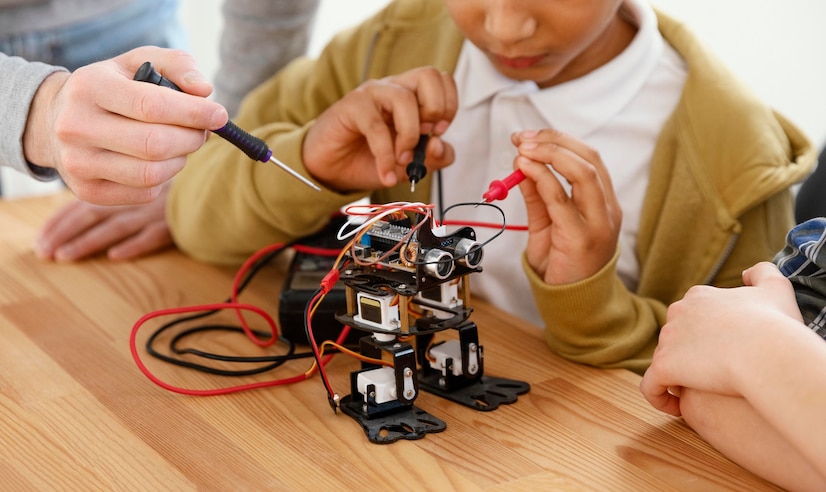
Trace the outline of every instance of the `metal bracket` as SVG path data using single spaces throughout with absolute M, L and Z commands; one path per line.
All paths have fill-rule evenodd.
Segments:
M 496 409 L 502 404 L 508 404 L 516 402 L 519 395 L 529 392 L 531 386 L 526 382 L 496 377 L 482 376 L 471 384 L 448 392 L 437 384 L 432 384 L 433 379 L 420 378 L 419 383 L 422 390 L 463 405 L 481 411 L 491 411 Z
M 414 406 L 403 410 L 399 410 L 387 415 L 371 418 L 362 412 L 362 402 L 353 400 L 352 395 L 348 395 L 342 398 L 340 407 L 342 412 L 359 422 L 370 441 L 377 444 L 390 444 L 401 439 L 410 440 L 422 439 L 426 434 L 444 431 L 446 427 L 446 423 L 432 415 Z

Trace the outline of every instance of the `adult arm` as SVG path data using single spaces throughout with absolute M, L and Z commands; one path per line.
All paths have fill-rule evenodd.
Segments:
M 8 166 L 40 180 L 56 179 L 57 171 L 53 169 L 28 166 L 24 155 L 22 143 L 30 108 L 36 93 L 45 79 L 56 72 L 67 72 L 63 68 L 36 62 L 30 62 L 18 57 L 10 57 L 0 52 L 0 71 L 3 75 L 0 79 L 0 135 L 0 165 Z
M 183 168 L 187 155 L 200 147 L 206 139 L 206 129 L 218 129 L 227 122 L 227 111 L 219 104 L 205 99 L 212 87 L 197 70 L 191 56 L 184 52 L 144 46 L 111 59 L 83 67 L 72 73 L 59 71 L 46 76 L 31 97 L 26 121 L 21 135 L 23 158 L 29 168 L 38 173 L 44 168 L 56 170 L 80 199 L 99 204 L 146 203 L 159 195 L 162 185 Z M 144 61 L 152 61 L 157 68 L 186 92 L 171 91 L 165 88 L 132 80 L 135 71 Z

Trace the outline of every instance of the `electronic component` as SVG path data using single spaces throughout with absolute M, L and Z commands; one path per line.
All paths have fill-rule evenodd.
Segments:
M 212 132 L 220 136 L 242 151 L 249 157 L 257 161 L 273 163 L 294 177 L 317 191 L 321 191 L 319 187 L 272 155 L 272 151 L 264 140 L 252 135 L 235 125 L 231 120 L 225 126 Z M 155 71 L 151 63 L 147 61 L 141 65 L 134 76 L 134 80 L 148 82 L 182 92 L 178 86 Z
M 459 295 L 459 280 L 442 283 L 435 287 L 419 292 L 416 297 L 421 308 L 428 310 L 428 313 L 441 319 L 448 319 L 454 315 L 456 309 L 462 306 L 463 302 Z
M 401 324 L 399 316 L 398 297 L 390 294 L 382 296 L 378 296 L 361 292 L 359 292 L 356 297 L 358 312 L 354 317 L 354 321 L 385 331 L 394 331 L 398 330 Z
M 368 401 L 368 395 L 374 399 L 376 404 L 383 404 L 397 399 L 395 372 L 392 367 L 380 367 L 380 368 L 359 372 L 357 376 L 357 388 L 359 393 L 364 396 L 364 401 Z
M 294 256 L 288 268 L 285 283 L 281 289 L 278 304 L 278 316 L 282 336 L 295 343 L 309 344 L 304 327 L 305 308 L 319 287 L 322 280 L 334 265 L 335 257 L 311 254 L 298 251 Z M 344 327 L 334 316 L 346 308 L 344 285 L 336 284 L 315 309 L 312 321 L 313 334 L 316 340 L 336 340 Z M 344 344 L 354 344 L 366 333 L 360 330 L 351 329 Z
M 429 351 L 429 356 L 433 359 L 435 367 L 440 368 L 443 376 L 445 376 L 449 373 L 455 376 L 463 376 L 462 364 L 461 347 L 458 340 L 453 339 L 433 346 Z M 471 375 L 475 373 L 479 370 L 479 363 L 478 359 L 474 359 L 469 366 L 468 371 Z M 477 352 L 474 356 L 479 356 Z
M 406 170 L 411 186 L 411 192 L 414 192 L 416 184 L 422 180 L 426 176 L 427 169 L 425 165 L 426 149 L 430 137 L 426 134 L 422 134 L 414 150 L 414 155 L 412 161 L 407 165 Z

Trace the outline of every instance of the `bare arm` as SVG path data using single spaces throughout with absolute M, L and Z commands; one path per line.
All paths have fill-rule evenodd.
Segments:
M 746 287 L 730 289 L 695 287 L 681 300 L 671 306 L 653 361 L 641 384 L 642 393 L 656 408 L 675 415 L 687 414 L 687 419 L 703 435 L 715 436 L 716 445 L 743 464 L 761 463 L 759 474 L 798 479 L 791 470 L 782 466 L 783 446 L 759 446 L 755 438 L 743 439 L 733 421 L 741 424 L 752 408 L 754 422 L 765 422 L 766 429 L 751 428 L 751 434 L 776 435 L 778 440 L 786 442 L 813 470 L 812 480 L 822 487 L 826 486 L 826 440 L 819 437 L 826 435 L 826 370 L 826 342 L 803 324 L 791 284 L 771 263 L 761 263 L 743 273 Z M 741 399 L 748 405 L 692 405 L 678 397 L 684 391 L 689 396 L 693 391 Z

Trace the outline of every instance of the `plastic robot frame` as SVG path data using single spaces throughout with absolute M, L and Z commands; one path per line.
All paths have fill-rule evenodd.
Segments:
M 370 440 L 375 443 L 389 443 L 401 439 L 418 439 L 429 433 L 442 431 L 447 426 L 443 421 L 416 407 L 413 403 L 422 390 L 481 411 L 495 410 L 500 405 L 514 402 L 531 388 L 524 382 L 484 375 L 484 352 L 479 340 L 477 326 L 470 319 L 470 274 L 482 272 L 483 244 L 477 241 L 475 230 L 464 226 L 448 235 L 443 226 L 434 226 L 431 214 L 409 213 L 385 217 L 370 224 L 348 251 L 350 265 L 342 270 L 340 277 L 346 288 L 346 312 L 336 315 L 339 322 L 371 333 L 358 341 L 361 354 L 371 359 L 392 362 L 392 367 L 363 361 L 360 369 L 350 374 L 350 394 L 341 399 L 340 406 L 343 412 L 359 422 Z M 434 343 L 434 333 L 453 329 L 456 338 Z

